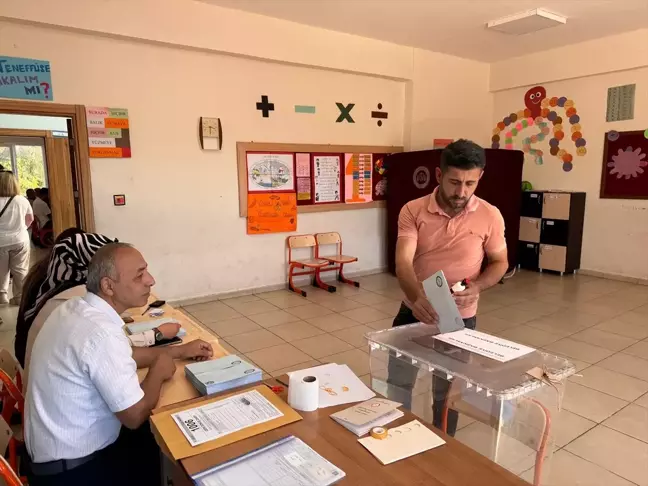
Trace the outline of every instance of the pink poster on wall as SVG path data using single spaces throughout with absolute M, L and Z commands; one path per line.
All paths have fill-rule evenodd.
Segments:
M 347 153 L 345 156 L 345 203 L 366 203 L 372 201 L 372 154 L 353 154 Z
M 311 163 L 310 158 L 310 154 L 304 153 L 296 153 L 296 177 L 310 177 L 310 167 Z

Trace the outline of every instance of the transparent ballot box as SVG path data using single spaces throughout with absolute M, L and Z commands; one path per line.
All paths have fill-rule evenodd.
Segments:
M 567 378 L 576 371 L 569 361 L 537 350 L 507 362 L 501 362 L 435 339 L 435 327 L 417 323 L 365 334 L 369 344 L 372 388 L 392 400 L 400 402 L 423 420 L 435 425 L 490 459 L 535 485 L 548 484 L 550 465 L 557 429 L 560 425 L 559 416 Z M 527 374 L 531 370 L 538 378 Z

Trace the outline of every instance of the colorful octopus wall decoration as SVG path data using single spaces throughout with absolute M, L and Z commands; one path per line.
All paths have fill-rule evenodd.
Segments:
M 513 139 L 523 130 L 535 124 L 540 130 L 539 134 L 528 136 L 522 140 L 522 150 L 534 157 L 537 164 L 542 164 L 544 151 L 532 148 L 532 144 L 543 141 L 553 130 L 553 135 L 549 140 L 550 154 L 559 158 L 563 164 L 563 170 L 567 172 L 571 171 L 573 167 L 573 155 L 559 145 L 565 137 L 564 118 L 554 109 L 558 107 L 564 109 L 564 115 L 571 126 L 571 138 L 576 148 L 576 155 L 583 156 L 587 153 L 586 142 L 582 135 L 580 118 L 574 105 L 574 101 L 565 97 L 557 97 L 547 98 L 545 87 L 537 86 L 527 91 L 524 98 L 526 108 L 506 117 L 493 129 L 492 148 L 496 149 L 501 147 L 502 131 L 504 140 L 503 149 L 513 149 Z M 553 123 L 553 129 L 549 127 L 549 123 Z

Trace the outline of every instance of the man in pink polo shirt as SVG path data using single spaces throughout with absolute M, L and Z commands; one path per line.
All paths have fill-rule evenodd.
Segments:
M 500 211 L 494 206 L 474 195 L 485 168 L 485 154 L 483 149 L 473 142 L 461 139 L 447 146 L 441 156 L 441 167 L 436 169 L 436 177 L 439 185 L 431 194 L 409 202 L 401 209 L 396 250 L 396 271 L 400 285 L 406 297 L 392 326 L 421 322 L 433 325 L 439 319 L 423 290 L 422 282 L 438 271 L 443 270 L 449 286 L 468 278 L 467 290 L 453 294 L 467 328 L 476 328 L 476 313 L 480 292 L 498 283 L 508 269 L 507 250 L 504 235 L 504 222 Z M 411 390 L 416 378 L 416 369 L 392 359 L 389 366 L 389 383 L 410 392 L 409 396 L 401 397 L 407 404 L 411 402 Z M 448 381 L 435 376 L 433 382 L 434 394 L 433 407 L 434 425 L 439 427 L 441 423 L 441 411 L 448 391 Z M 456 411 L 450 410 L 448 415 L 447 430 L 450 435 L 455 434 L 458 415 Z M 489 263 L 481 273 L 484 255 Z

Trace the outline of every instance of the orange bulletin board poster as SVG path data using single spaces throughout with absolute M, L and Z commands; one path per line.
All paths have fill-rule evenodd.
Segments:
M 294 193 L 248 193 L 247 235 L 259 234 L 290 232 L 296 231 L 297 219 L 297 205 L 296 194 Z
M 373 170 L 372 163 L 372 154 L 353 153 L 346 153 L 344 157 L 345 163 L 345 181 L 344 185 L 345 199 L 345 203 L 366 203 L 372 201 L 372 174 Z

